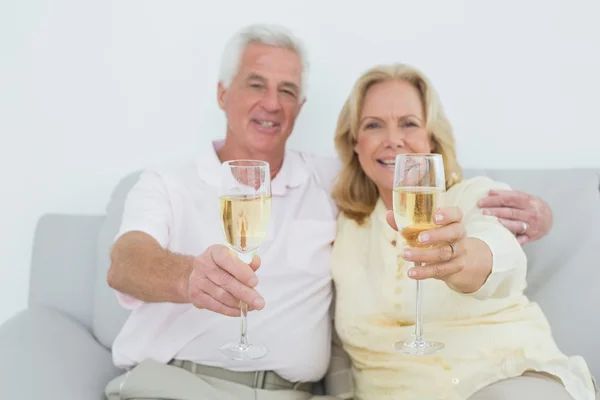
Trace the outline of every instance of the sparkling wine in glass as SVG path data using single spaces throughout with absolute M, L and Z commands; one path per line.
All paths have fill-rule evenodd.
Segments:
M 266 236 L 271 214 L 271 191 L 270 170 L 268 162 L 252 160 L 234 160 L 222 163 L 220 203 L 220 218 L 225 239 L 231 250 L 244 262 L 250 263 Z M 248 307 L 246 303 L 240 302 L 241 318 L 240 336 L 239 341 L 226 344 L 219 349 L 225 357 L 235 360 L 246 360 L 263 358 L 269 350 L 262 344 L 249 344 L 247 330 L 247 315 Z
M 395 220 L 402 240 L 407 247 L 425 248 L 430 246 L 419 243 L 418 237 L 421 232 L 436 228 L 433 218 L 434 213 L 439 206 L 440 197 L 445 190 L 445 176 L 442 156 L 438 154 L 400 154 L 396 156 L 393 201 L 393 208 Z M 416 312 L 414 338 L 410 340 L 399 341 L 393 345 L 397 351 L 414 355 L 426 355 L 436 353 L 444 348 L 444 343 L 427 341 L 423 338 L 423 317 L 422 280 L 416 280 Z M 424 263 L 415 263 L 415 266 L 422 266 Z

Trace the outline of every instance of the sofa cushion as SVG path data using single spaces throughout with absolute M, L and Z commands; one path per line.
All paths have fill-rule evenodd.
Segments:
M 589 169 L 565 169 L 559 170 L 466 170 L 465 176 L 483 175 L 508 184 L 514 189 L 524 191 L 540 197 L 548 203 L 553 213 L 553 228 L 546 237 L 523 246 L 528 258 L 527 296 L 541 306 L 551 325 L 555 339 L 563 352 L 570 355 L 580 355 L 584 357 L 596 378 L 600 376 L 600 320 L 596 317 L 600 303 L 600 270 L 598 266 L 597 255 L 600 248 L 600 207 L 599 172 Z
M 123 372 L 113 365 L 109 351 L 98 344 L 85 326 L 61 311 L 45 307 L 32 307 L 17 314 L 0 326 L 0 384 L 2 399 L 11 400 L 21 399 L 68 400 L 105 400 L 104 388 L 108 382 Z
M 116 298 L 114 290 L 109 287 L 106 280 L 108 270 L 110 266 L 110 253 L 115 237 L 119 230 L 126 196 L 138 179 L 141 172 L 136 172 L 124 178 L 117 186 L 112 195 L 111 201 L 107 208 L 106 217 L 100 229 L 97 242 L 95 287 L 94 292 L 93 315 L 93 332 L 98 341 L 106 347 L 111 349 L 115 338 L 127 319 L 129 312 L 120 306 Z
M 104 216 L 52 214 L 45 214 L 38 221 L 32 252 L 28 305 L 51 307 L 61 311 L 80 322 L 90 329 L 93 323 L 93 302 L 91 294 L 94 289 L 95 279 L 93 266 L 95 258 L 95 251 L 98 231 L 104 220 Z

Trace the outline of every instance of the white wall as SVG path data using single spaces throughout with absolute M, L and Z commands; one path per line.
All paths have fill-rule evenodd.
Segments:
M 148 164 L 192 156 L 208 139 L 223 134 L 223 118 L 215 103 L 217 68 L 222 46 L 233 30 L 246 23 L 263 21 L 287 24 L 307 41 L 312 63 L 309 97 L 291 141 L 294 147 L 332 154 L 332 135 L 338 112 L 355 78 L 372 64 L 399 61 L 411 63 L 425 71 L 439 90 L 458 136 L 459 154 L 464 166 L 509 167 L 600 167 L 600 134 L 597 123 L 600 87 L 600 26 L 596 20 L 600 7 L 596 0 L 463 1 L 373 0 L 352 4 L 348 1 L 260 1 L 74 0 L 1 0 L 0 5 L 0 130 L 4 144 L 0 147 L 1 195 L 0 254 L 0 323 L 25 306 L 33 229 L 41 213 L 103 213 L 113 187 L 125 174 Z

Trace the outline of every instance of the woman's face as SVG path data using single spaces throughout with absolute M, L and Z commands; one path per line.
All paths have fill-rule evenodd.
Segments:
M 366 94 L 358 126 L 357 143 L 354 148 L 362 168 L 366 174 L 376 185 L 380 193 L 393 191 L 394 179 L 394 163 L 396 154 L 411 153 L 430 153 L 432 149 L 432 143 L 425 128 L 424 110 L 418 90 L 411 84 L 406 81 L 395 80 L 378 83 L 370 87 Z

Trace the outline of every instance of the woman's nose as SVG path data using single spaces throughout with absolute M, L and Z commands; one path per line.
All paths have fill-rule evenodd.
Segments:
M 402 133 L 400 129 L 389 129 L 386 138 L 386 144 L 390 146 L 391 147 L 397 148 L 398 147 L 402 147 L 404 144 L 405 135 Z

